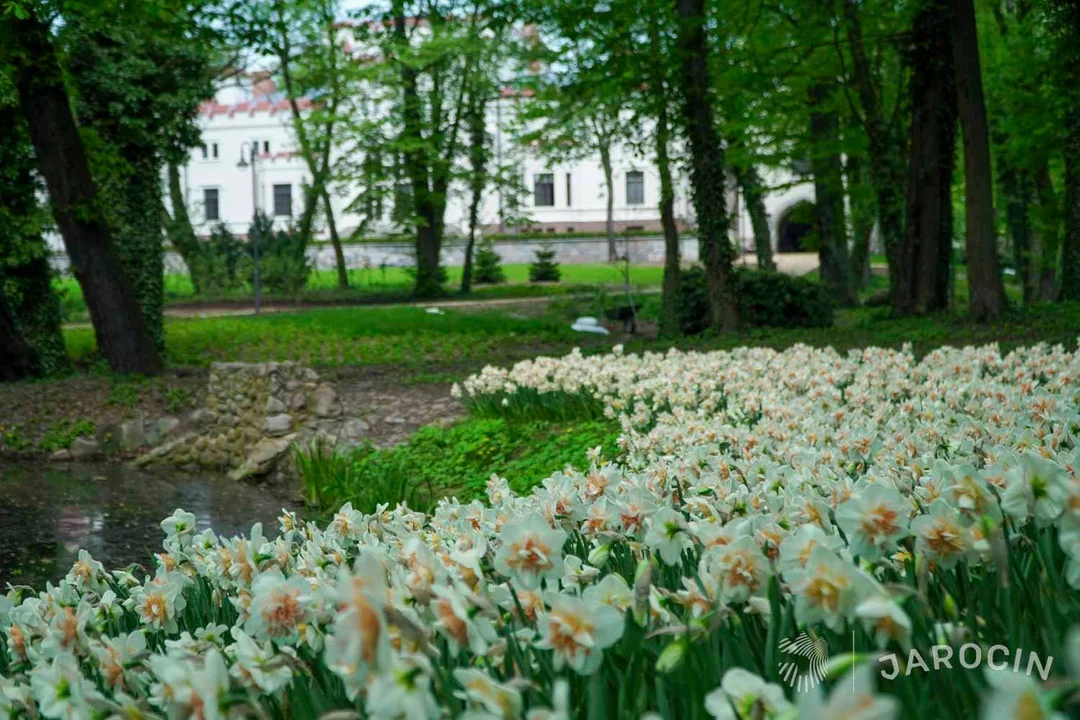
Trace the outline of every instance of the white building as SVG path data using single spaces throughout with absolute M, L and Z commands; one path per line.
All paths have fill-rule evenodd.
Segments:
M 237 235 L 245 234 L 256 206 L 283 225 L 302 210 L 304 184 L 310 179 L 305 162 L 294 150 L 296 146 L 289 103 L 268 78 L 243 76 L 220 88 L 215 98 L 201 107 L 202 145 L 192 151 L 189 163 L 181 169 L 181 181 L 191 219 L 198 233 L 207 234 L 220 221 Z M 495 157 L 518 157 L 526 193 L 522 209 L 531 219 L 530 230 L 604 234 L 606 214 L 606 191 L 603 172 L 598 155 L 570 163 L 553 163 L 539 154 L 513 145 L 505 121 L 517 103 L 529 101 L 506 93 L 489 107 L 488 122 Z M 652 162 L 620 146 L 611 151 L 614 174 L 614 221 L 616 230 L 659 230 L 659 177 Z M 808 182 L 787 186 L 791 179 L 766 172 L 765 183 L 787 189 L 767 195 L 766 208 L 769 215 L 774 249 L 787 250 L 800 229 L 785 221 L 785 214 L 800 202 L 813 201 L 813 188 Z M 358 189 L 340 185 L 330 189 L 339 234 L 345 241 L 363 219 L 346 209 Z M 467 233 L 467 194 L 463 188 L 451 188 L 446 213 L 447 234 Z M 737 208 L 731 230 L 743 248 L 754 248 L 750 220 L 737 191 L 731 195 L 731 209 Z M 675 219 L 681 228 L 693 227 L 694 219 L 686 177 L 675 178 Z M 500 225 L 502 196 L 493 190 L 482 204 L 481 224 L 486 232 L 515 230 Z M 387 207 L 385 216 L 367 224 L 366 234 L 394 232 Z M 253 167 L 250 156 L 251 143 L 257 143 L 258 153 Z M 327 232 L 324 224 L 316 229 L 316 237 L 326 239 Z M 301 100 L 301 108 L 310 107 L 310 100 Z

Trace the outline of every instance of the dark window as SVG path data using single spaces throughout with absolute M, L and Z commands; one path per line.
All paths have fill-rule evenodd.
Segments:
M 204 160 L 208 159 L 208 147 L 205 143 L 200 146 L 202 158 Z
M 292 216 L 292 203 L 291 184 L 275 184 L 273 187 L 273 196 L 274 214 L 277 216 Z
M 264 141 L 263 144 L 263 153 L 265 154 L 269 154 L 270 152 L 270 142 L 268 141 Z
M 628 205 L 644 204 L 644 174 L 640 171 L 629 171 L 626 177 L 626 201 Z
M 567 173 L 565 177 L 566 191 L 566 206 L 570 207 L 572 203 L 571 184 L 571 174 Z
M 219 190 L 215 188 L 204 188 L 204 217 L 206 221 L 219 221 Z
M 219 146 L 216 142 L 212 146 L 212 156 L 214 159 L 218 159 L 219 155 Z
M 543 173 L 534 175 L 534 205 L 539 206 L 550 207 L 554 206 L 554 181 L 553 174 L 549 173 Z

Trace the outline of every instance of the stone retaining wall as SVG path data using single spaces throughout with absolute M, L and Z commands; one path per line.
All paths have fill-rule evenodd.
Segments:
M 191 414 L 196 430 L 157 448 L 134 461 L 137 466 L 163 464 L 231 469 L 230 476 L 236 479 L 265 474 L 270 471 L 295 443 L 308 443 L 318 436 L 333 444 L 354 444 L 362 438 L 366 427 L 361 420 L 343 420 L 341 405 L 333 388 L 322 381 L 314 370 L 294 363 L 214 363 L 211 367 L 208 389 L 203 407 Z

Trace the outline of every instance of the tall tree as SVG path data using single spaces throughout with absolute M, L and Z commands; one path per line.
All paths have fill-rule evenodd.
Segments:
M 468 221 L 468 235 L 462 272 L 461 293 L 466 294 L 471 291 L 473 258 L 480 217 L 480 211 L 484 191 L 488 184 L 489 162 L 489 153 L 486 123 L 486 110 L 488 103 L 488 97 L 492 89 L 479 73 L 474 78 L 470 88 L 466 114 L 466 123 L 469 142 L 468 154 L 470 167 L 470 173 L 468 178 L 469 196 Z
M 900 267 L 898 255 L 904 241 L 904 177 L 906 140 L 904 136 L 904 121 L 908 104 L 904 103 L 905 69 L 898 52 L 890 45 L 879 43 L 880 50 L 875 57 L 867 47 L 863 30 L 865 13 L 877 6 L 855 0 L 843 0 L 842 9 L 843 24 L 850 56 L 850 83 L 856 92 L 847 94 L 855 118 L 867 138 L 867 175 L 874 194 L 877 225 L 889 266 L 890 288 L 900 285 L 902 281 L 897 275 Z M 900 13 L 888 13 L 875 24 L 881 35 L 898 35 L 894 26 Z M 844 49 L 837 43 L 840 59 L 844 61 Z M 895 75 L 896 82 L 890 84 L 886 79 Z
M 42 237 L 49 213 L 40 201 L 44 189 L 36 173 L 33 152 L 17 107 L 17 98 L 7 73 L 0 73 L 0 126 L 7 130 L 0 134 L 0 303 L 6 316 L 4 322 L 6 337 L 0 343 L 11 348 L 11 373 L 5 378 L 12 379 L 30 374 L 41 376 L 59 374 L 69 369 L 69 362 L 60 329 L 61 315 L 58 297 L 51 287 L 52 273 L 49 265 L 48 248 Z
M 690 153 L 690 174 L 700 250 L 707 278 L 711 327 L 718 331 L 734 330 L 738 324 L 738 314 L 734 294 L 732 264 L 735 252 L 728 236 L 727 198 L 724 165 L 724 154 L 713 112 L 709 65 L 710 52 L 704 27 L 707 15 L 706 0 L 675 0 L 678 46 L 682 67 L 681 90 L 682 98 L 681 119 L 687 136 Z
M 892 273 L 890 296 L 892 310 L 896 315 L 921 314 L 948 308 L 951 266 L 952 214 L 951 185 L 955 164 L 956 108 L 956 90 L 953 63 L 953 40 L 954 24 L 951 0 L 918 0 L 913 21 L 908 62 L 911 68 L 912 113 L 909 172 L 907 187 L 907 219 L 904 241 L 895 256 L 896 271 Z
M 1064 237 L 1062 250 L 1061 301 L 1080 301 L 1080 5 L 1070 0 L 1051 0 L 1051 20 L 1054 26 L 1055 44 L 1062 61 L 1057 80 L 1058 90 L 1066 108 L 1062 132 L 1064 164 Z
M 94 328 L 98 346 L 115 372 L 154 375 L 161 370 L 161 359 L 155 342 L 145 323 L 133 285 L 121 263 L 90 167 L 85 148 L 73 115 L 49 27 L 32 8 L 25 8 L 22 14 L 8 13 L 2 23 L 0 42 L 4 59 L 13 69 L 22 113 L 33 144 L 40 172 L 48 188 L 53 214 L 65 244 L 74 273 L 82 288 Z M 148 211 L 156 213 L 157 205 Z
M 758 269 L 767 272 L 775 271 L 776 267 L 772 254 L 771 233 L 765 203 L 765 189 L 759 171 L 755 165 L 744 167 L 735 166 L 734 171 L 750 218 Z
M 959 118 L 963 133 L 963 152 L 965 171 L 965 225 L 969 303 L 969 314 L 976 319 L 989 319 L 1000 315 L 1005 307 L 1005 294 L 998 260 L 993 200 L 993 187 L 988 126 L 980 64 L 974 0 L 954 0 L 952 14 L 955 24 L 953 43 Z

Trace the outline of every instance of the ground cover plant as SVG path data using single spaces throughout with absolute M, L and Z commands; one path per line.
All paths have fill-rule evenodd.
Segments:
M 408 504 L 415 509 L 426 509 L 440 497 L 454 497 L 465 503 L 484 496 L 486 484 L 494 471 L 509 478 L 512 491 L 524 493 L 555 472 L 573 465 L 586 465 L 587 451 L 599 446 L 609 457 L 617 454 L 618 425 L 610 420 L 592 419 L 564 422 L 540 420 L 535 416 L 529 419 L 471 418 L 446 428 L 432 426 L 420 430 L 403 446 L 379 450 L 370 447 L 336 452 L 317 446 L 299 452 L 296 459 L 306 501 L 315 508 L 333 510 L 348 501 L 361 512 L 374 512 L 379 504 L 390 502 L 399 494 L 413 497 Z
M 587 469 L 556 472 L 524 495 L 499 475 L 485 483 L 486 502 L 443 499 L 428 513 L 383 505 L 366 514 L 346 503 L 324 527 L 285 513 L 273 540 L 257 525 L 247 537 L 218 538 L 182 509 L 162 522 L 165 546 L 148 567 L 108 571 L 84 553 L 63 581 L 42 591 L 10 589 L 0 613 L 3 710 L 49 717 L 134 716 L 433 717 L 708 717 L 721 718 L 1066 717 L 1080 680 L 1080 478 L 1080 354 L 1044 345 L 1001 354 L 996 346 L 932 351 L 918 360 L 910 350 L 763 349 L 590 357 L 577 354 L 481 372 L 459 388 L 466 401 L 493 398 L 589 395 L 622 428 L 616 457 L 598 448 L 586 454 Z M 798 643 L 823 657 L 801 666 Z M 935 649 L 945 647 L 954 662 L 939 668 Z

